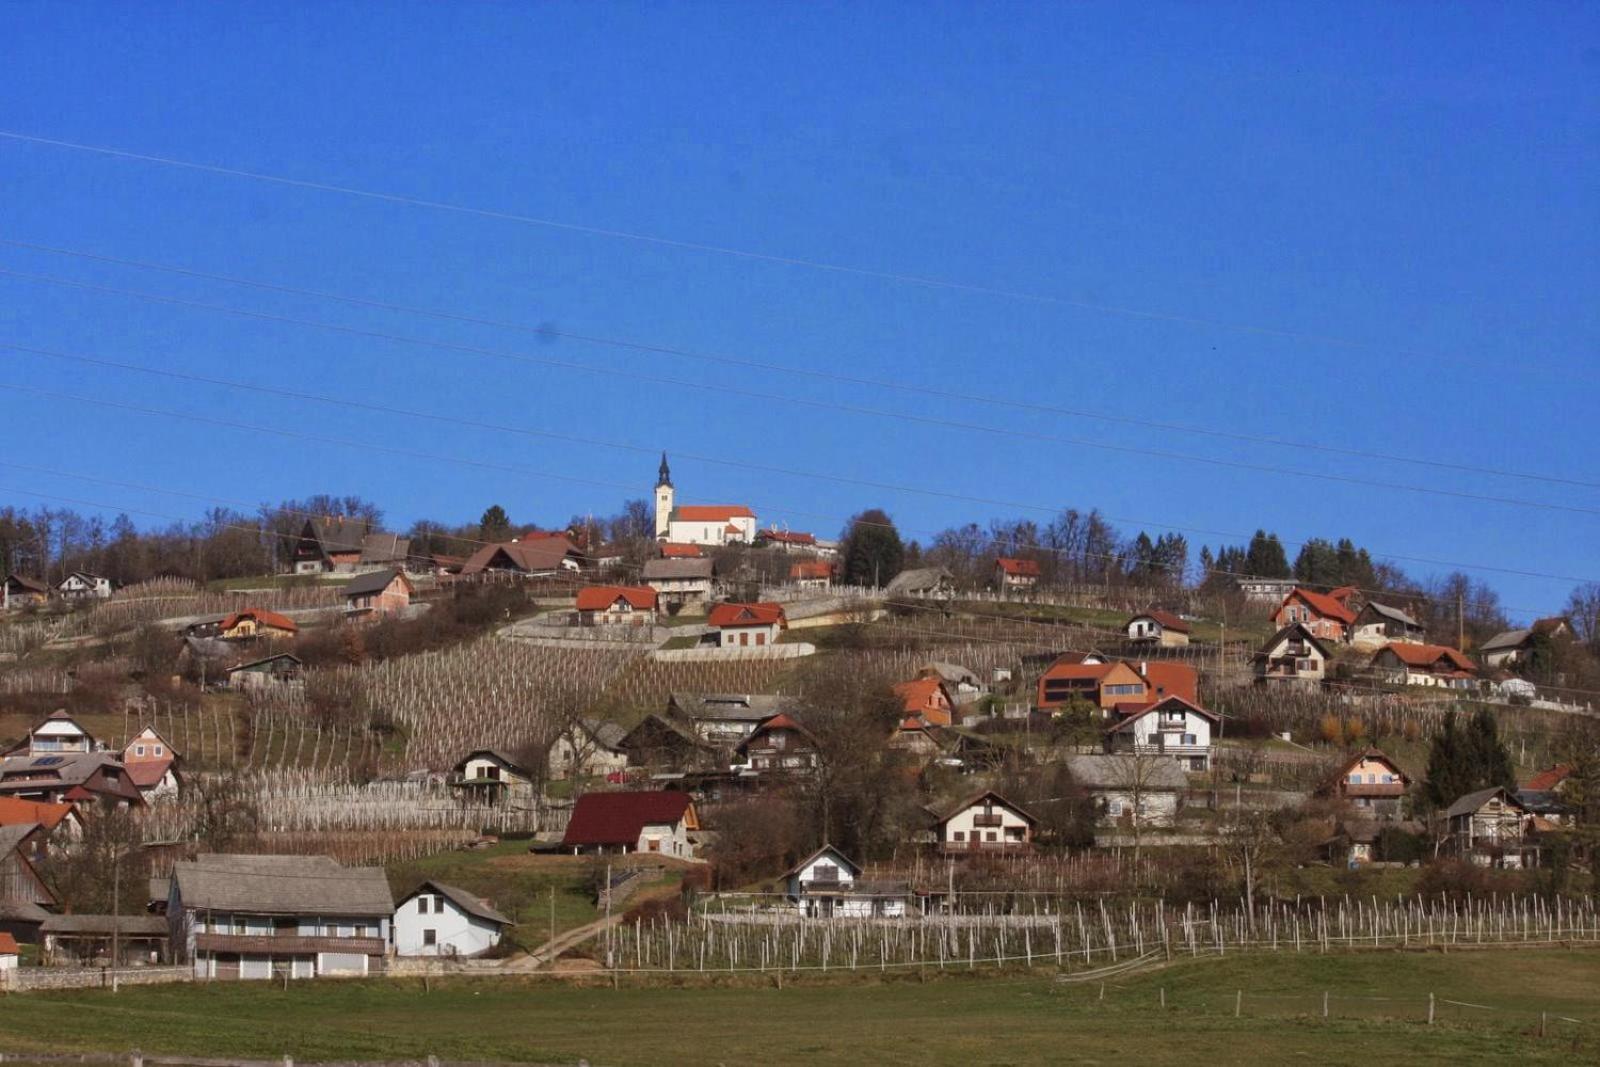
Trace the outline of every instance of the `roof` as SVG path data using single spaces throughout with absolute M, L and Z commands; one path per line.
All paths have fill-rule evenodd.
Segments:
M 709 751 L 714 747 L 694 733 L 673 720 L 651 712 L 643 717 L 625 736 L 618 745 L 626 750 L 631 751 L 637 749 L 639 738 L 634 735 L 647 735 L 650 730 L 661 730 L 690 747 Z
M 185 908 L 277 914 L 309 914 L 335 916 L 393 915 L 393 900 L 383 868 L 370 867 L 346 868 L 326 856 L 203 854 L 192 861 L 175 863 L 173 870 L 179 900 Z
M 1502 795 L 1509 802 L 1521 808 L 1520 802 L 1502 787 L 1496 786 L 1466 794 L 1451 804 L 1445 813 L 1446 817 L 1453 818 L 1471 814 L 1477 811 L 1497 795 Z
M 1254 654 L 1258 657 L 1268 657 L 1273 649 L 1292 636 L 1296 636 L 1316 649 L 1324 659 L 1332 659 L 1332 653 L 1328 646 L 1313 634 L 1302 623 L 1292 623 L 1281 628 Z
M 221 622 L 219 627 L 223 632 L 231 629 L 247 618 L 255 620 L 258 625 L 263 625 L 291 632 L 297 632 L 298 626 L 293 620 L 282 614 L 265 609 L 253 608 L 246 608 L 226 616 Z
M 677 791 L 652 791 L 648 792 L 605 792 L 583 794 L 575 804 L 562 841 L 564 846 L 635 844 L 646 825 L 676 824 L 690 809 L 690 795 Z
M 566 558 L 580 554 L 575 545 L 563 535 L 557 534 L 482 546 L 470 556 L 461 568 L 461 575 L 468 576 L 492 569 L 509 569 L 530 573 L 557 571 Z M 491 568 L 491 564 L 503 557 L 504 565 Z
M 954 582 L 954 576 L 950 571 L 942 567 L 918 568 L 902 571 L 887 584 L 886 591 L 891 594 L 928 591 Z
M 812 533 L 795 531 L 770 529 L 757 532 L 757 540 L 786 544 L 811 546 L 816 544 L 816 538 Z
M 514 925 L 512 921 L 488 904 L 486 900 L 468 891 L 461 888 L 430 880 L 424 882 L 402 897 L 397 904 L 397 908 L 426 890 L 430 890 L 448 899 L 463 911 L 472 916 L 497 925 L 507 926 Z
M 0 932 L 0 954 L 9 955 L 17 955 L 20 951 L 19 947 L 13 936 L 9 933 L 5 932 Z
M 792 564 L 789 569 L 789 578 L 794 579 L 830 579 L 833 574 L 833 564 L 822 561 L 799 561 Z
M 360 552 L 363 547 L 363 541 L 371 528 L 367 520 L 353 517 L 337 516 L 308 518 L 302 530 L 302 537 L 307 528 L 324 553 L 339 552 L 343 553 Z
M 1140 618 L 1148 618 L 1158 623 L 1162 628 L 1181 633 L 1189 633 L 1191 629 L 1191 624 L 1177 615 L 1158 609 L 1152 609 L 1134 615 L 1128 620 L 1128 624 Z
M 34 824 L 47 831 L 52 830 L 75 811 L 75 805 L 66 802 L 52 803 L 6 796 L 0 798 L 0 826 Z
M 8 791 L 40 785 L 59 786 L 81 785 L 107 765 L 119 769 L 125 769 L 117 754 L 101 751 L 97 752 L 57 753 L 11 756 L 0 759 L 0 788 Z
M 801 735 L 814 746 L 817 740 L 804 725 L 790 714 L 781 712 L 761 722 L 739 745 L 738 751 L 743 752 L 756 740 L 765 734 L 778 730 L 791 730 Z
M 49 589 L 45 582 L 19 574 L 8 574 L 5 580 L 6 584 L 16 584 L 27 590 L 48 595 Z
M 0 899 L 0 921 L 41 924 L 50 917 L 50 913 L 31 900 L 14 899 Z
M 902 700 L 904 714 L 912 719 L 911 726 L 932 725 L 948 726 L 951 722 L 949 694 L 941 677 L 933 675 L 896 683 L 893 687 L 894 694 Z M 934 698 L 942 693 L 946 699 L 942 707 Z
M 1565 616 L 1554 616 L 1535 620 L 1530 628 L 1535 634 L 1555 635 L 1564 628 L 1570 630 L 1570 622 Z
M 797 875 L 812 863 L 826 855 L 830 854 L 839 861 L 841 866 L 848 868 L 853 876 L 859 876 L 862 872 L 862 868 L 831 844 L 826 843 L 789 869 L 785 874 L 785 878 Z
M 389 569 L 372 571 L 357 575 L 343 586 L 342 591 L 345 597 L 382 593 L 397 578 L 406 586 L 408 593 L 413 590 L 412 583 L 401 571 Z
M 360 563 L 365 564 L 375 564 L 404 563 L 410 555 L 410 538 L 386 532 L 373 532 L 362 537 Z
M 1169 660 L 1152 660 L 1141 663 L 1137 669 L 1153 689 L 1152 698 L 1158 700 L 1171 696 L 1180 697 L 1192 705 L 1198 706 L 1198 672 L 1186 663 Z
M 125 765 L 128 777 L 139 789 L 149 789 L 159 784 L 174 764 L 174 760 L 169 757 L 161 760 L 136 760 Z
M 588 586 L 578 590 L 576 597 L 576 611 L 605 611 L 620 599 L 636 610 L 655 610 L 659 598 L 655 589 L 646 586 Z
M 1329 781 L 1334 782 L 1342 781 L 1354 767 L 1366 760 L 1380 760 L 1390 766 L 1401 779 L 1403 783 L 1408 783 L 1410 779 L 1394 759 L 1377 747 L 1370 746 L 1355 753 L 1343 762 L 1330 776 Z
M 1135 788 L 1163 791 L 1185 789 L 1188 783 L 1187 774 L 1175 759 L 1163 757 L 1142 757 L 1130 755 L 1105 754 L 1071 756 L 1064 761 L 1074 781 L 1088 789 L 1124 789 Z
M 661 558 L 699 558 L 703 556 L 703 551 L 698 544 L 663 542 L 660 546 Z
M 286 659 L 291 660 L 298 666 L 303 666 L 302 660 L 290 653 L 284 652 L 228 668 L 226 673 L 248 670 L 273 662 Z
M 1399 609 L 1370 600 L 1363 609 L 1363 613 L 1370 611 L 1384 618 L 1394 621 L 1411 628 L 1422 628 L 1421 624 L 1407 613 Z
M 108 935 L 115 931 L 125 936 L 144 937 L 158 936 L 164 938 L 170 935 L 168 921 L 164 916 L 148 915 L 125 915 L 74 914 L 70 915 L 50 915 L 41 925 L 41 934 L 69 934 Z
M 941 809 L 935 809 L 939 822 L 944 822 L 958 814 L 975 806 L 986 798 L 990 798 L 995 805 L 1006 807 L 1030 823 L 1037 823 L 1037 818 L 1020 806 L 1012 802 L 994 790 L 984 789 L 973 793 Z
M 734 518 L 755 518 L 755 514 L 749 507 L 742 505 L 678 505 L 672 512 L 672 518 L 676 520 L 695 522 L 727 522 Z
M 1172 710 L 1174 706 L 1180 707 L 1187 712 L 1191 711 L 1214 722 L 1220 722 L 1221 718 L 1218 714 L 1197 705 L 1186 699 L 1176 696 L 1169 696 L 1165 698 L 1132 710 L 1124 720 L 1109 728 L 1108 733 L 1114 733 L 1122 731 L 1144 716 L 1161 709 Z
M 38 828 L 38 824 L 29 822 L 0 826 L 0 858 L 7 856 L 18 848 L 24 840 Z
M 919 669 L 919 673 L 924 674 L 931 672 L 949 684 L 968 684 L 976 686 L 980 684 L 980 680 L 977 674 L 971 670 L 961 665 L 942 661 L 930 661 Z
M 1478 649 L 1482 652 L 1489 652 L 1519 649 L 1529 640 L 1533 633 L 1532 629 L 1515 629 L 1498 633 L 1481 644 Z
M 579 725 L 600 745 L 608 750 L 617 751 L 627 734 L 627 730 L 615 722 L 594 718 L 579 719 Z
M 788 625 L 782 604 L 767 602 L 753 603 L 720 603 L 713 606 L 707 617 L 708 625 L 715 628 L 750 626 Z
M 665 558 L 645 561 L 641 571 L 641 578 L 646 581 L 662 579 L 710 579 L 713 574 L 714 564 L 710 558 Z
M 693 720 L 759 721 L 779 712 L 785 705 L 793 702 L 790 698 L 773 694 L 735 694 L 674 692 L 669 695 L 669 705 L 683 715 Z
M 1040 565 L 1037 560 L 1005 557 L 998 557 L 995 565 L 1004 573 L 1012 576 L 1027 577 L 1038 577 L 1040 573 Z
M 1522 786 L 1525 791 L 1541 792 L 1554 790 L 1571 775 L 1574 769 L 1571 764 L 1559 764 L 1539 772 L 1528 779 Z
M 1375 654 L 1374 661 L 1386 653 L 1391 653 L 1406 666 L 1421 667 L 1432 667 L 1442 659 L 1448 662 L 1452 669 L 1474 673 L 1477 669 L 1475 664 L 1456 649 L 1436 645 L 1401 643 L 1386 645 Z
M 462 768 L 475 757 L 482 756 L 488 756 L 510 769 L 527 778 L 528 773 L 515 758 L 500 750 L 489 748 L 479 748 L 471 751 L 464 755 L 455 765 L 457 769 Z
M 1320 616 L 1333 619 L 1348 624 L 1354 621 L 1355 615 L 1344 601 L 1336 598 L 1331 594 L 1323 594 L 1297 585 L 1285 598 L 1285 604 L 1291 599 L 1300 598 Z

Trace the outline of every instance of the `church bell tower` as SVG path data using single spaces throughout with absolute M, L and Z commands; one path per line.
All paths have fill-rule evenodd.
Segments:
M 671 514 L 674 506 L 674 488 L 672 484 L 668 462 L 665 452 L 663 452 L 659 469 L 658 481 L 655 488 L 655 534 L 658 540 L 665 539 L 668 534 Z

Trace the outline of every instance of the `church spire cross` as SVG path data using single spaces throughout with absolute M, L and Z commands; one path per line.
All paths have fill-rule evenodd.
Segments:
M 672 485 L 667 457 L 665 452 L 663 451 L 659 470 L 658 487 L 664 486 L 669 487 Z

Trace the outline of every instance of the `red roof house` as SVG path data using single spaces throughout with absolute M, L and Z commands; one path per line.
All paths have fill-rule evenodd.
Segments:
M 644 615 L 652 615 L 658 608 L 658 592 L 649 586 L 589 586 L 579 590 L 576 596 L 576 610 L 590 622 L 610 620 L 636 621 Z
M 1003 587 L 1030 587 L 1036 584 L 1041 572 L 1039 561 L 1030 559 L 1001 557 L 995 560 L 995 571 L 996 585 Z
M 1349 627 L 1354 623 L 1357 613 L 1350 603 L 1356 592 L 1354 587 L 1342 587 L 1325 594 L 1297 586 L 1287 595 L 1274 616 L 1274 624 L 1281 628 L 1297 623 L 1303 625 L 1313 636 L 1326 640 L 1342 641 L 1347 638 Z
M 298 631 L 298 625 L 291 619 L 279 613 L 260 608 L 247 608 L 227 616 L 219 625 L 220 636 L 226 639 L 240 639 L 254 637 L 274 636 L 285 637 L 294 636 Z
M 713 606 L 708 616 L 708 622 L 721 648 L 736 647 L 766 646 L 776 643 L 781 631 L 787 627 L 786 615 L 781 604 L 766 602 L 754 603 L 722 603 Z
M 935 674 L 899 683 L 893 687 L 896 695 L 902 701 L 904 712 L 901 729 L 906 730 L 920 729 L 927 726 L 948 726 L 952 724 L 954 702 L 942 679 Z
M 679 791 L 585 793 L 576 802 L 561 844 L 574 852 L 645 852 L 691 858 L 693 853 L 688 833 L 699 829 L 696 813 L 689 794 Z

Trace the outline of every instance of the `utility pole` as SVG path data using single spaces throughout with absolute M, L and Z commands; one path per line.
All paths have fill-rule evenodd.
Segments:
M 112 989 L 114 993 L 118 991 L 118 966 L 120 958 L 120 878 L 121 855 L 114 845 L 112 853 L 113 869 L 113 898 L 111 951 Z
M 1458 651 L 1464 652 L 1464 592 L 1458 592 Z

